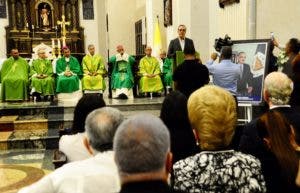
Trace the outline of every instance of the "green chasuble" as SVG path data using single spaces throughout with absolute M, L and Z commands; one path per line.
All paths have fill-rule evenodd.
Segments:
M 31 67 L 30 66 L 31 85 L 31 89 L 35 92 L 42 94 L 43 96 L 50 95 L 54 95 L 55 83 L 53 76 L 53 70 L 51 61 L 47 59 L 42 59 L 40 58 L 33 61 Z
M 81 69 L 80 65 L 78 61 L 75 57 L 71 56 L 70 55 L 69 61 L 67 64 L 66 59 L 67 58 L 63 57 L 57 60 L 56 65 L 56 72 L 58 76 L 57 79 L 57 83 L 56 92 L 59 93 L 71 93 L 75 91 L 79 90 L 79 77 L 81 74 Z M 64 74 L 66 70 L 66 69 L 70 69 L 72 76 L 65 76 Z
M 163 82 L 165 86 L 172 86 L 172 73 L 173 75 L 172 67 L 173 63 L 172 65 L 172 60 L 168 58 L 165 58 L 163 61 Z
M 21 57 L 19 57 L 16 61 L 13 57 L 9 57 L 2 65 L 2 67 L 0 72 L 1 84 L 2 82 L 1 89 L 1 99 L 4 101 L 27 100 L 28 98 L 28 86 L 29 66 L 25 59 Z
M 117 89 L 126 88 L 130 89 L 131 88 L 134 86 L 134 78 L 132 72 L 132 67 L 135 61 L 135 59 L 131 56 L 125 53 L 122 56 L 119 54 L 116 55 L 111 57 L 109 60 L 110 64 L 111 62 L 113 66 L 112 77 L 112 81 L 111 85 L 113 90 Z
M 154 57 L 149 57 L 145 56 L 140 60 L 139 67 L 139 73 L 141 76 L 140 82 L 139 83 L 140 91 L 141 93 L 150 92 L 158 92 L 162 90 L 163 88 L 162 82 L 160 76 L 160 66 L 158 60 Z M 156 75 L 153 77 L 147 77 L 147 75 Z
M 83 90 L 91 90 L 95 91 L 100 90 L 105 90 L 105 82 L 103 77 L 107 72 L 104 65 L 103 58 L 99 55 L 96 54 L 92 56 L 89 54 L 87 54 L 83 59 L 82 64 L 83 72 L 84 72 L 82 80 L 82 84 Z

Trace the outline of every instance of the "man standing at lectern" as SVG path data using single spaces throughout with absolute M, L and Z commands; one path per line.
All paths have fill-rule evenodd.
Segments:
M 170 58 L 174 59 L 176 56 L 176 51 L 183 51 L 186 47 L 190 49 L 188 50 L 195 50 L 193 40 L 185 37 L 186 31 L 186 26 L 182 24 L 178 26 L 178 37 L 172 40 L 171 41 L 168 48 L 168 52 L 167 54 L 168 58 Z

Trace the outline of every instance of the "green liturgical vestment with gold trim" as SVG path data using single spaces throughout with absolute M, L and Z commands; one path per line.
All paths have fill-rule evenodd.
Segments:
M 13 57 L 9 57 L 2 65 L 2 67 L 0 72 L 1 82 L 1 99 L 4 101 L 28 100 L 28 86 L 29 66 L 26 60 L 21 57 L 19 57 L 16 61 Z
M 50 95 L 54 95 L 55 87 L 55 82 L 53 76 L 53 70 L 51 61 L 47 59 L 42 59 L 40 58 L 33 61 L 31 66 L 30 66 L 31 86 L 32 90 L 33 88 L 33 92 L 36 92 L 42 94 L 43 96 Z

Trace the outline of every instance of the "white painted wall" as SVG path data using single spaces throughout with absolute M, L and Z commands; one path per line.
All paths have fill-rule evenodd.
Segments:
M 94 5 L 94 20 L 84 20 L 83 18 L 82 1 L 79 1 L 79 8 L 80 26 L 84 28 L 84 32 L 85 50 L 87 53 L 87 46 L 90 44 L 94 44 L 96 48 L 96 52 L 97 52 L 104 57 L 107 58 L 106 34 L 105 20 L 106 6 L 106 0 L 97 1 L 95 0 L 93 1 Z
M 290 0 L 286 1 L 276 0 L 257 0 L 257 38 L 270 38 L 270 32 L 274 32 L 275 37 L 277 38 L 280 43 L 284 45 L 289 39 L 295 37 L 300 39 L 300 26 L 298 25 L 300 16 L 300 11 L 299 0 Z
M 107 9 L 109 26 L 109 30 L 108 34 L 109 42 L 108 47 L 110 51 L 110 55 L 116 54 L 116 45 L 122 44 L 127 52 L 130 54 L 135 54 L 135 19 L 134 10 L 136 10 L 136 1 L 130 0 L 131 1 L 125 0 L 107 0 Z M 143 3 L 139 3 L 139 7 L 143 7 Z M 141 1 L 143 0 L 138 0 Z

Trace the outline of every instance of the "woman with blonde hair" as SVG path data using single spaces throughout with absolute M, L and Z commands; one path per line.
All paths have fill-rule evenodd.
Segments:
M 266 192 L 265 183 L 261 171 L 260 162 L 255 157 L 238 152 L 230 149 L 230 144 L 233 137 L 237 119 L 236 104 L 231 93 L 220 87 L 211 85 L 205 86 L 192 93 L 188 101 L 188 113 L 192 128 L 196 130 L 196 137 L 202 151 L 195 155 L 179 161 L 173 167 L 175 179 L 174 182 L 174 189 L 192 193 L 193 192 L 224 192 L 229 193 L 234 192 L 238 193 L 255 192 Z

